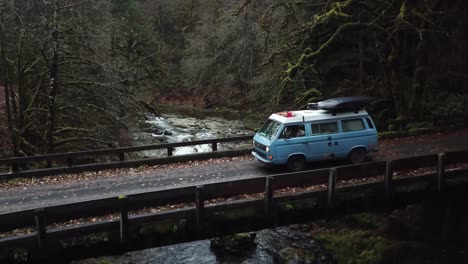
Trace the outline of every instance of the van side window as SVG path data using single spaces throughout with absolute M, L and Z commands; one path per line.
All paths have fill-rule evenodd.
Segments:
M 369 128 L 372 129 L 374 128 L 374 126 L 372 122 L 369 117 L 366 117 L 366 120 Z
M 349 120 L 342 120 L 342 128 L 343 132 L 348 132 L 364 130 L 365 128 L 364 124 L 362 120 L 363 119 L 353 119 Z
M 336 122 L 331 122 L 327 123 L 313 124 L 311 126 L 312 130 L 312 134 L 322 134 L 337 133 L 338 131 L 338 127 Z
M 280 136 L 280 138 L 290 138 L 301 137 L 305 136 L 305 129 L 304 125 L 291 125 L 285 127 Z

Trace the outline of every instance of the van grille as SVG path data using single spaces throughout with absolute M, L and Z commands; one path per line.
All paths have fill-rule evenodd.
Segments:
M 264 151 L 266 151 L 266 146 L 255 141 L 254 143 L 255 147 L 256 147 Z

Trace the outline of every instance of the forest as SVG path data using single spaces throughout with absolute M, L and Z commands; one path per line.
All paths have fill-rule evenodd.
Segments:
M 224 107 L 263 115 L 282 110 L 303 108 L 307 103 L 338 96 L 365 95 L 374 98 L 370 110 L 381 131 L 392 130 L 391 122 L 395 120 L 425 121 L 434 116 L 448 116 L 468 113 L 468 2 L 461 0 L 239 0 L 37 0 L 0 0 L 0 157 L 23 156 L 133 145 L 131 133 L 143 112 L 156 112 L 160 104 L 178 104 L 207 108 Z

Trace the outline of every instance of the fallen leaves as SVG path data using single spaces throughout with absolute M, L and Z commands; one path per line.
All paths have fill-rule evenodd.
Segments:
M 172 163 L 171 164 L 155 165 L 150 166 L 146 165 L 134 168 L 126 168 L 114 169 L 92 172 L 86 172 L 74 174 L 64 174 L 51 176 L 47 176 L 39 178 L 35 177 L 29 178 L 17 178 L 4 181 L 0 181 L 0 189 L 9 189 L 21 187 L 26 188 L 30 186 L 41 185 L 61 185 L 70 182 L 85 181 L 97 179 L 110 178 L 125 175 L 136 175 L 145 174 L 143 175 L 153 174 L 158 171 L 161 171 L 202 166 L 227 163 L 232 161 L 253 160 L 251 155 L 247 154 L 242 156 L 232 157 L 226 157 L 214 159 L 212 158 L 206 160 Z

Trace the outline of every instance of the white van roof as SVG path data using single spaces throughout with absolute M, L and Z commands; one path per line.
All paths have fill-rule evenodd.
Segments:
M 364 110 L 355 111 L 349 112 L 342 112 L 334 113 L 329 111 L 323 110 L 299 110 L 297 111 L 291 111 L 276 113 L 272 114 L 269 119 L 282 123 L 294 123 L 311 121 L 332 120 L 340 119 L 350 117 L 357 117 L 368 116 L 368 113 Z

